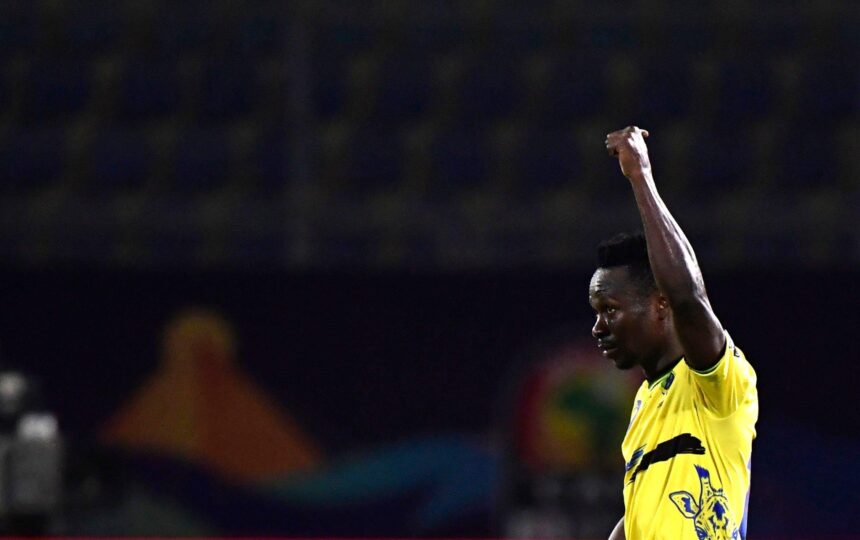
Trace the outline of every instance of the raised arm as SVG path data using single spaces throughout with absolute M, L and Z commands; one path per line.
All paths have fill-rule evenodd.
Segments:
M 622 172 L 630 182 L 640 214 L 648 247 L 650 264 L 658 287 L 667 300 L 672 309 L 674 325 L 685 354 L 685 360 L 691 368 L 702 371 L 712 367 L 722 355 L 725 345 L 725 339 L 722 327 L 713 311 L 707 296 L 701 272 L 693 250 L 685 235 L 660 197 L 653 177 L 645 139 L 649 133 L 636 127 L 629 127 L 609 134 L 606 140 L 606 147 L 610 154 L 618 157 Z

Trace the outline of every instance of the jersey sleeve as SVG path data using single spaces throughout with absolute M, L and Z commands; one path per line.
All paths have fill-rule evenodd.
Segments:
M 746 359 L 743 353 L 734 343 L 730 336 L 726 332 L 726 347 L 723 355 L 714 366 L 704 371 L 698 371 L 690 368 L 691 377 L 703 396 L 706 408 L 718 416 L 723 417 L 731 414 L 746 400 L 752 398 L 755 391 L 756 381 L 755 371 Z

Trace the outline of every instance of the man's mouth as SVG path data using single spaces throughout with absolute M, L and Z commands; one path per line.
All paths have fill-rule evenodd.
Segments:
M 598 342 L 598 348 L 601 352 L 604 357 L 611 357 L 614 353 L 618 351 L 618 346 L 613 342 Z

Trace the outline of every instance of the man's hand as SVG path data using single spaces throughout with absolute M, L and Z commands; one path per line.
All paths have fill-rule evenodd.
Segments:
M 606 140 L 606 148 L 610 155 L 618 157 L 623 174 L 629 179 L 638 178 L 642 173 L 650 170 L 650 162 L 647 147 L 644 140 L 649 136 L 649 132 L 634 126 L 628 127 L 608 134 Z

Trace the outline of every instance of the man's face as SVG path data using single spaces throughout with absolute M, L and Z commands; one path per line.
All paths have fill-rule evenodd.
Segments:
M 626 266 L 607 268 L 600 268 L 594 274 L 591 280 L 589 290 L 589 301 L 596 314 L 596 320 L 592 332 L 604 357 L 611 358 L 619 369 L 631 369 L 658 349 L 664 337 L 664 327 L 659 315 L 659 297 L 657 293 L 647 295 L 638 290 L 630 277 Z

